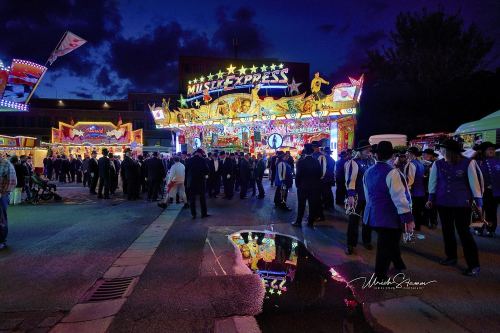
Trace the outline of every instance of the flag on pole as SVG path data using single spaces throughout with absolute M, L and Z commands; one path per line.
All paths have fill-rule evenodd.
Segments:
M 86 43 L 87 41 L 69 31 L 67 31 L 56 48 L 52 53 L 48 61 L 51 66 L 57 58 L 67 54 Z

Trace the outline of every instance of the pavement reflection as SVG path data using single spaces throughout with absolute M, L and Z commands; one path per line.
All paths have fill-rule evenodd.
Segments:
M 352 292 L 341 275 L 335 269 L 324 264 L 311 254 L 303 243 L 293 236 L 270 232 L 244 230 L 230 235 L 230 239 L 233 243 L 239 249 L 244 263 L 254 274 L 258 274 L 262 281 L 262 287 L 266 290 L 261 314 L 256 317 L 262 332 L 289 332 L 292 323 L 295 331 L 334 332 L 372 332 L 362 313 L 361 306 L 356 300 Z

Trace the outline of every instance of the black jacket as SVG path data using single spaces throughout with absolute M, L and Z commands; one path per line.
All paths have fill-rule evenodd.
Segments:
M 61 162 L 61 171 L 64 173 L 66 173 L 70 171 L 70 161 L 67 159 L 62 159 Z
M 311 156 L 306 156 L 305 158 L 297 162 L 295 182 L 298 189 L 320 189 L 320 181 L 322 174 L 321 167 L 319 161 Z
M 209 169 L 205 159 L 199 156 L 195 155 L 186 162 L 186 175 L 187 185 L 188 189 L 192 192 L 203 191 L 205 187 L 205 181 L 206 177 L 209 173 Z
M 94 158 L 90 158 L 89 162 L 88 163 L 88 170 L 90 173 L 94 173 L 94 176 L 98 176 L 99 170 L 98 163 Z
M 241 158 L 239 162 L 239 176 L 241 181 L 248 181 L 250 178 L 250 162 L 243 158 Z
M 148 181 L 159 181 L 166 177 L 166 172 L 162 162 L 159 158 L 155 157 L 153 157 L 145 161 Z
M 98 173 L 100 178 L 106 179 L 110 179 L 110 161 L 108 157 L 104 157 L 104 156 L 98 159 Z
M 73 172 L 77 171 L 78 167 L 77 169 L 77 163 L 78 165 L 77 159 L 75 159 L 73 158 L 70 162 L 69 160 L 70 167 L 69 165 L 69 169 L 72 173 Z
M 232 160 L 228 157 L 227 156 L 224 162 L 222 161 L 224 160 L 220 160 L 220 173 L 224 180 L 225 179 L 227 178 L 227 175 L 231 175 L 232 178 L 235 170 L 234 163 L 234 161 Z
M 55 170 L 60 170 L 61 168 L 62 160 L 60 158 L 56 158 L 53 162 L 53 166 Z
M 209 177 L 212 178 L 216 177 L 221 175 L 222 165 L 221 160 L 217 159 L 218 163 L 218 168 L 216 172 L 215 167 L 215 160 L 211 159 L 210 159 L 208 164 L 209 168 Z
M 24 165 L 20 163 L 17 163 L 13 165 L 16 173 L 17 183 L 16 187 L 19 188 L 23 188 L 26 184 L 26 178 L 24 178 L 28 176 L 28 174 L 27 170 Z
M 261 179 L 259 178 L 263 178 L 265 172 L 266 166 L 264 159 L 261 159 L 256 162 L 255 172 L 254 170 L 255 178 Z
M 137 161 L 134 160 L 128 156 L 125 156 L 120 169 L 122 179 L 131 182 L 138 182 L 140 174 L 140 167 Z
M 49 170 L 53 169 L 53 162 L 51 158 L 48 158 L 44 159 L 44 165 L 47 170 Z

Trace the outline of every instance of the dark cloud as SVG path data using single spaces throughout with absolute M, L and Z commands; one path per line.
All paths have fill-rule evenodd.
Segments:
M 0 12 L 0 34 L 2 38 L 2 55 L 9 58 L 18 58 L 30 60 L 44 64 L 52 51 L 65 31 L 69 30 L 87 40 L 88 44 L 68 56 L 58 59 L 52 70 L 66 68 L 78 75 L 85 73 L 94 62 L 90 55 L 91 49 L 110 39 L 121 29 L 120 18 L 115 1 L 87 0 L 54 0 L 50 1 L 2 1 Z
M 58 42 L 64 31 L 69 30 L 87 40 L 87 44 L 69 55 L 59 58 L 50 69 L 45 86 L 52 87 L 55 81 L 63 77 L 73 76 L 93 83 L 95 91 L 91 93 L 82 90 L 79 95 L 74 91 L 70 93 L 82 98 L 95 94 L 109 96 L 125 95 L 127 89 L 146 91 L 177 91 L 178 59 L 180 55 L 191 55 L 232 56 L 232 38 L 237 37 L 240 56 L 260 56 L 267 45 L 254 20 L 255 13 L 247 7 L 241 7 L 231 13 L 228 8 L 219 8 L 215 14 L 219 19 L 217 29 L 213 36 L 208 36 L 203 32 L 187 29 L 175 21 L 169 22 L 155 21 L 134 37 L 127 38 L 122 35 L 121 19 L 116 1 L 86 0 L 55 0 L 50 2 L 32 1 L 27 5 L 25 1 L 0 2 L 0 32 L 2 39 L 1 56 L 7 59 L 16 58 L 28 59 L 43 64 Z
M 346 23 L 346 24 L 340 26 L 335 24 L 322 24 L 317 27 L 318 30 L 323 33 L 328 34 L 332 33 L 343 34 L 348 31 L 350 27 L 350 23 Z
M 126 96 L 126 95 L 128 91 L 128 87 L 129 86 L 116 83 L 113 83 L 109 85 L 101 88 L 102 93 L 106 98 L 110 97 L 119 96 Z
M 251 9 L 247 7 L 241 7 L 235 11 L 229 16 L 226 7 L 221 7 L 217 9 L 218 28 L 215 32 L 213 38 L 216 47 L 220 48 L 223 54 L 233 56 L 234 48 L 234 41 L 238 42 L 237 43 L 238 56 L 257 57 L 262 56 L 268 48 L 269 44 L 262 33 L 262 29 L 255 21 L 255 12 Z
M 336 29 L 336 26 L 333 24 L 322 24 L 318 26 L 318 30 L 324 33 L 330 33 Z
M 345 57 L 346 61 L 338 68 L 335 71 L 331 76 L 336 80 L 345 80 L 348 75 L 353 76 L 359 76 L 363 70 L 363 66 L 367 59 L 367 50 L 373 49 L 379 47 L 386 37 L 386 33 L 382 30 L 378 30 L 363 34 L 357 35 L 353 37 L 351 45 L 347 54 Z
M 101 68 L 96 78 L 96 82 L 97 82 L 99 86 L 105 87 L 110 85 L 112 81 L 111 80 L 109 77 L 109 70 L 105 69 L 106 68 Z
M 380 30 L 376 30 L 365 34 L 354 36 L 353 41 L 353 47 L 366 50 L 375 47 L 377 43 L 386 37 L 386 33 L 384 31 Z
M 94 95 L 80 91 L 71 91 L 70 94 L 73 94 L 78 97 L 84 99 L 92 99 Z
M 390 4 L 390 0 L 389 1 L 377 0 L 369 0 L 371 1 L 367 1 L 363 2 L 364 9 L 365 7 L 367 11 L 376 12 L 380 13 L 380 12 L 384 11 L 388 8 Z
M 110 53 L 110 67 L 114 69 L 119 77 L 130 80 L 133 88 L 143 90 L 163 91 L 176 87 L 177 83 L 177 61 L 181 52 L 189 47 L 195 49 L 200 53 L 207 49 L 208 40 L 192 31 L 184 31 L 179 23 L 175 22 L 169 23 L 157 26 L 154 30 L 137 38 L 118 38 L 111 46 Z

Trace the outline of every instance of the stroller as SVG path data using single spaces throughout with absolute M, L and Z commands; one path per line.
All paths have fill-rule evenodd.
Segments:
M 32 198 L 31 200 L 32 204 L 36 204 L 40 202 L 40 200 L 47 201 L 53 199 L 56 201 L 62 200 L 62 197 L 56 193 L 56 185 L 48 182 L 48 181 L 43 179 L 36 173 L 31 176 L 32 186 L 31 190 Z

